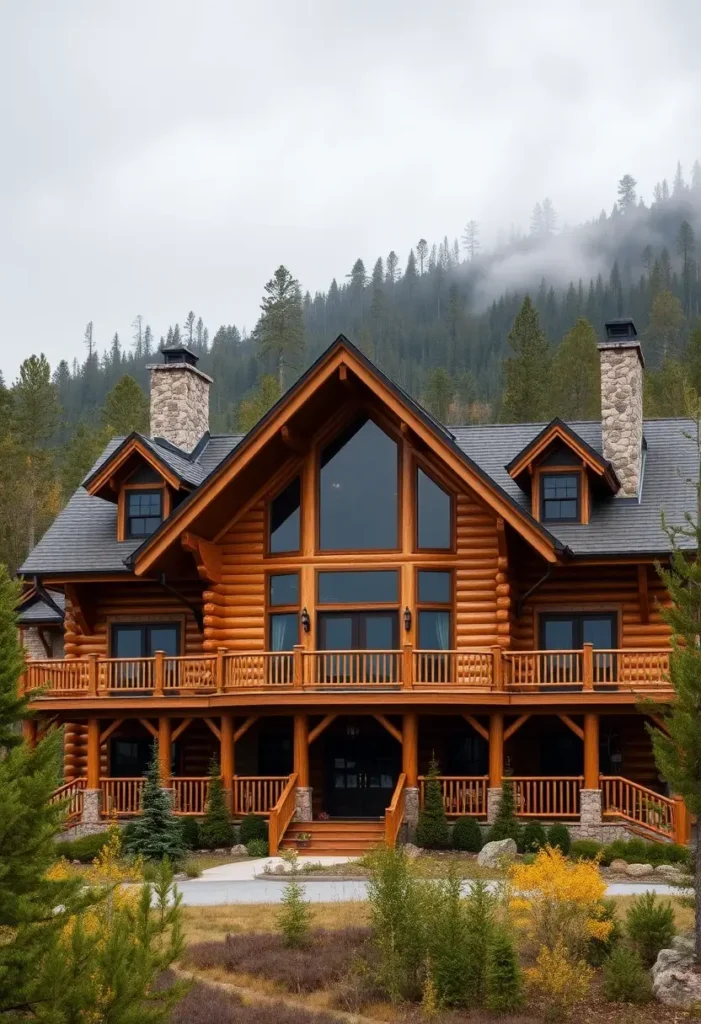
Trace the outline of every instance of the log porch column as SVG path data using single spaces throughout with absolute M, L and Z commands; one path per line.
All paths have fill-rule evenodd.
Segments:
M 308 716 L 304 713 L 294 713 L 294 727 L 293 743 L 294 763 L 294 771 L 297 775 L 297 786 L 295 794 L 295 819 L 299 821 L 312 821 L 312 791 L 309 785 L 309 763 Z
M 225 799 L 229 810 L 233 812 L 233 779 L 235 768 L 234 729 L 234 722 L 232 714 L 222 714 L 221 720 L 220 767 L 221 767 L 222 783 Z
M 31 749 L 35 749 L 37 742 L 37 735 L 38 731 L 36 718 L 30 718 L 23 721 L 22 726 L 24 740 Z
M 412 839 L 414 831 L 418 823 L 419 811 L 418 766 L 418 714 L 414 712 L 407 712 L 403 715 L 402 738 L 402 770 L 406 777 L 405 802 L 405 819 L 409 832 L 409 838 Z
M 599 838 L 602 821 L 602 797 L 600 785 L 599 746 L 599 714 L 587 711 L 584 715 L 583 730 L 584 778 L 582 791 L 580 797 L 580 833 L 582 837 Z
M 158 744 L 159 774 L 161 786 L 169 789 L 171 785 L 172 737 L 172 726 L 171 719 L 166 716 L 160 716 L 158 720 Z
M 489 773 L 487 803 L 487 814 L 488 822 L 492 823 L 496 818 L 501 798 L 501 789 L 504 767 L 504 716 L 502 711 L 495 711 L 490 714 L 489 729 Z
M 86 777 L 86 789 L 84 793 L 83 811 L 80 824 L 94 826 L 100 823 L 101 813 L 100 766 L 100 721 L 97 717 L 88 718 L 87 727 L 87 754 Z

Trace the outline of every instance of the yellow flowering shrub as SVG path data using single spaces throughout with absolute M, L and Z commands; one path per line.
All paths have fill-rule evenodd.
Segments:
M 568 1014 L 571 1009 L 587 997 L 592 982 L 593 970 L 584 960 L 573 960 L 563 943 L 558 942 L 552 950 L 542 946 L 535 965 L 525 973 L 535 996 L 542 1000 L 547 1019 L 560 1020 Z
M 606 888 L 595 862 L 567 860 L 558 848 L 547 847 L 539 852 L 532 864 L 517 863 L 512 866 L 509 873 L 509 881 L 513 894 L 510 905 L 518 923 L 523 926 L 538 948 L 552 952 L 561 944 L 572 961 L 582 959 L 588 941 L 593 938 L 605 941 L 611 932 L 612 922 L 605 918 L 604 896 Z
M 95 885 L 116 885 L 122 883 L 143 881 L 143 858 L 139 856 L 129 861 L 122 860 L 120 829 L 116 826 L 112 826 L 108 831 L 108 840 L 96 857 L 86 875 L 88 881 Z

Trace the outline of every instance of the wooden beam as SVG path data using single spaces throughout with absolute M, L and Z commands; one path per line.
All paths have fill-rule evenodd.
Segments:
M 163 787 L 170 787 L 172 761 L 172 721 L 170 717 L 162 715 L 158 720 L 158 749 L 159 771 L 160 780 Z
M 194 721 L 190 718 L 187 718 L 180 723 L 172 732 L 172 742 L 175 742 L 190 725 Z
M 639 602 L 641 623 L 645 624 L 649 624 L 649 603 L 647 566 L 643 564 L 638 564 L 637 569 L 638 596 Z
M 418 784 L 418 716 L 416 712 L 407 712 L 403 714 L 402 737 L 402 769 L 406 777 L 408 787 L 416 788 Z
M 88 718 L 87 739 L 87 764 L 86 769 L 87 789 L 92 790 L 98 790 L 100 786 L 100 724 L 99 719 L 95 717 Z
M 193 554 L 196 563 L 198 574 L 204 580 L 213 583 L 220 583 L 222 579 L 222 571 L 221 550 L 218 546 L 191 532 L 185 532 L 181 537 L 181 544 L 183 549 Z
M 503 778 L 504 756 L 504 717 L 502 711 L 491 712 L 490 719 L 489 742 L 489 788 L 497 788 L 501 786 Z
M 123 718 L 114 720 L 100 735 L 100 745 L 104 744 L 114 731 L 123 724 L 124 720 Z
M 511 738 L 531 716 L 529 712 L 521 716 L 504 730 L 504 742 Z
M 144 718 L 139 718 L 138 720 L 143 726 L 154 738 L 158 738 L 158 729 L 153 726 L 150 721 Z
M 342 383 L 346 384 L 348 381 L 348 369 L 346 365 L 342 363 L 339 367 L 339 379 Z
M 64 587 L 65 595 L 71 606 L 73 617 L 81 631 L 85 635 L 91 635 L 94 631 L 94 618 L 88 611 L 81 601 L 79 589 L 75 584 L 70 583 L 66 583 Z
M 463 717 L 470 726 L 484 739 L 488 742 L 489 740 L 489 733 L 488 729 L 481 725 L 481 723 L 471 715 L 463 712 Z
M 258 719 L 260 717 L 256 714 L 248 717 L 239 728 L 235 730 L 233 738 L 236 744 Z
M 308 740 L 309 744 L 313 743 L 338 716 L 337 713 L 332 713 L 325 716 L 320 723 L 319 723 L 308 733 Z
M 304 713 L 295 713 L 294 717 L 293 748 L 293 766 L 299 788 L 309 788 L 309 754 L 308 731 L 308 716 Z
M 599 747 L 599 714 L 586 712 L 584 716 L 584 728 L 583 732 L 584 748 L 584 788 L 595 790 L 600 788 Z
M 299 455 L 305 455 L 308 450 L 308 443 L 298 435 L 286 424 L 280 428 L 280 436 L 283 442 L 290 450 Z
M 657 727 L 659 729 L 667 735 L 669 735 L 669 730 L 668 726 L 662 717 L 657 714 L 653 713 L 646 713 L 646 715 Z
M 402 732 L 394 726 L 384 715 L 377 713 L 372 716 L 401 744 L 402 742 Z
M 498 516 L 496 520 L 497 543 L 498 547 L 498 556 L 501 558 L 505 558 L 508 556 L 505 531 L 505 525 L 503 517 Z
M 214 721 L 210 718 L 204 718 L 204 721 L 219 741 L 221 742 L 221 731 Z
M 584 740 L 584 730 L 573 721 L 568 715 L 563 713 L 558 715 L 559 719 L 581 740 Z

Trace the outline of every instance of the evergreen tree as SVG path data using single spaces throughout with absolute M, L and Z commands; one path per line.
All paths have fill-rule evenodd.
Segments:
M 549 409 L 551 389 L 551 356 L 547 340 L 539 326 L 538 315 L 529 296 L 526 296 L 507 339 L 515 355 L 504 361 L 503 419 L 507 422 L 520 422 L 537 421 L 546 418 Z
M 469 928 L 465 906 L 462 899 L 462 879 L 451 874 L 446 881 L 434 889 L 433 897 L 437 903 L 431 916 L 433 926 L 429 938 L 429 949 L 430 971 L 440 1005 L 452 1007 L 464 1005 L 468 997 L 468 980 L 471 966 L 470 957 Z
M 182 859 L 185 853 L 181 823 L 173 813 L 170 795 L 161 786 L 159 769 L 158 746 L 154 744 L 144 790 L 141 815 L 134 820 L 125 842 L 128 852 L 141 855 L 150 860 L 161 860 L 167 856 L 173 864 Z
M 416 248 L 416 254 L 419 264 L 419 275 L 423 277 L 424 271 L 424 267 L 428 257 L 428 242 L 422 237 L 418 242 Z
M 479 252 L 480 247 L 479 236 L 479 226 L 476 220 L 470 220 L 466 225 L 462 237 L 463 247 L 470 260 L 473 261 Z
M 553 402 L 551 408 L 555 414 L 566 420 L 599 418 L 600 414 L 600 364 L 596 332 L 587 319 L 579 318 L 574 326 L 562 341 L 553 358 L 552 380 L 553 386 Z
M 684 362 L 689 384 L 694 390 L 697 396 L 701 397 L 701 322 L 698 322 L 691 333 L 685 354 Z
M 448 420 L 449 412 L 454 393 L 454 387 L 449 373 L 441 367 L 437 367 L 430 372 L 427 379 L 424 397 L 424 403 L 429 411 L 441 422 L 445 424 Z
M 281 393 L 278 379 L 270 375 L 265 375 L 254 392 L 242 400 L 238 411 L 237 424 L 239 430 L 245 433 L 252 428 L 273 405 L 279 400 Z
M 439 780 L 440 773 L 438 764 L 434 759 L 430 761 L 429 771 L 425 779 L 424 790 L 424 805 L 420 812 L 416 833 L 416 839 L 417 845 L 429 849 L 447 849 L 450 845 L 450 829 L 446 817 L 441 786 Z
M 688 221 L 684 220 L 680 226 L 677 238 L 677 251 L 682 260 L 682 279 L 684 294 L 684 310 L 688 316 L 691 309 L 691 295 L 692 285 L 695 275 L 695 263 L 694 259 L 695 243 L 694 231 Z
M 618 204 L 621 211 L 626 212 L 634 208 L 637 196 L 636 191 L 637 182 L 631 174 L 626 174 L 619 180 L 618 187 Z
M 219 763 L 215 760 L 210 767 L 209 792 L 205 816 L 200 825 L 199 836 L 202 847 L 208 849 L 214 849 L 222 847 L 230 847 L 233 841 L 233 828 L 230 814 L 225 799 Z
M 653 300 L 651 308 L 649 325 L 646 334 L 648 345 L 649 360 L 652 366 L 660 366 L 668 356 L 674 355 L 679 350 L 683 329 L 686 323 L 681 302 L 671 291 L 665 288 L 658 293 Z
M 106 396 L 101 415 L 103 423 L 110 433 L 125 437 L 134 431 L 147 434 L 149 429 L 149 402 L 143 391 L 135 379 L 129 375 L 124 375 Z
M 499 1014 L 512 1013 L 520 1007 L 523 1001 L 523 984 L 517 949 L 511 935 L 503 927 L 495 930 L 489 949 L 486 977 L 486 1005 L 488 1009 Z
M 66 444 L 62 452 L 60 473 L 61 477 L 61 488 L 64 499 L 68 500 L 76 491 L 104 449 L 108 438 L 107 433 L 103 430 L 96 430 L 81 421 L 77 426 L 70 441 Z
M 304 321 L 300 288 L 299 283 L 282 264 L 276 271 L 273 277 L 265 286 L 265 293 L 261 305 L 262 313 L 254 332 L 262 358 L 272 357 L 275 364 L 280 392 L 285 390 L 285 367 L 299 368 L 304 349 Z
M 520 846 L 522 838 L 522 831 L 521 826 L 515 816 L 515 803 L 514 786 L 510 777 L 505 776 L 502 781 L 500 802 L 495 820 L 490 829 L 488 836 L 488 842 L 499 841 L 509 838 L 514 840 Z

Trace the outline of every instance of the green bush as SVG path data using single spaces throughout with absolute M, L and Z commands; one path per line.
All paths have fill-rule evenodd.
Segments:
M 246 849 L 248 857 L 258 858 L 267 857 L 269 853 L 269 849 L 267 839 L 256 838 L 249 841 L 246 845 Z
M 602 865 L 609 866 L 614 859 L 621 859 L 629 863 L 649 863 L 655 866 L 664 863 L 674 864 L 688 871 L 691 867 L 691 858 L 689 849 L 685 846 L 669 843 L 647 842 L 639 838 L 628 840 L 617 840 L 603 847 L 601 861 Z
M 239 829 L 239 842 L 247 847 L 252 840 L 262 840 L 267 843 L 268 834 L 266 821 L 261 817 L 252 813 L 248 813 L 242 820 Z
M 641 957 L 643 964 L 650 968 L 654 963 L 660 950 L 669 947 L 676 933 L 673 906 L 669 901 L 660 901 L 654 892 L 646 892 L 635 899 L 627 911 L 625 925 L 628 938 Z
M 305 889 L 295 878 L 291 877 L 285 886 L 281 901 L 281 907 L 277 919 L 277 925 L 283 936 L 285 945 L 291 948 L 299 948 L 308 944 L 311 927 L 311 917 L 310 904 L 304 899 Z
M 485 1004 L 489 1010 L 501 1014 L 510 1013 L 518 1009 L 523 1001 L 523 985 L 517 950 L 510 933 L 502 928 L 498 928 L 494 933 L 489 949 L 486 974 L 486 993 Z
M 569 856 L 574 860 L 596 860 L 598 856 L 602 853 L 603 848 L 601 844 L 594 840 L 588 839 L 579 839 L 571 843 Z
M 537 821 L 533 820 L 527 822 L 523 830 L 522 837 L 522 845 L 524 853 L 536 853 L 540 850 L 545 847 L 547 840 L 545 828 Z
M 652 996 L 652 981 L 637 950 L 619 944 L 613 950 L 603 966 L 602 976 L 604 997 L 611 1002 L 638 1003 L 650 1002 Z
M 615 899 L 603 899 L 603 911 L 598 918 L 611 923 L 611 930 L 605 940 L 592 938 L 588 941 L 586 951 L 586 960 L 591 966 L 601 967 L 621 940 L 623 932 L 621 924 L 617 915 Z
M 554 848 L 558 848 L 564 856 L 568 856 L 571 846 L 571 838 L 569 830 L 563 823 L 555 823 L 547 829 L 547 844 Z
M 60 841 L 55 844 L 57 856 L 64 857 L 70 861 L 76 860 L 82 863 L 91 863 L 98 855 L 109 840 L 108 831 L 86 836 L 70 841 Z
M 205 816 L 199 828 L 200 840 L 203 848 L 208 849 L 229 848 L 233 845 L 234 833 L 231 818 L 226 802 L 218 763 L 215 759 L 210 766 L 209 790 Z
M 516 842 L 518 849 L 522 851 L 522 828 L 515 816 L 514 789 L 510 778 L 506 775 L 502 782 L 500 802 L 496 818 L 488 833 L 488 842 L 499 841 L 510 838 Z
M 482 849 L 483 843 L 482 831 L 476 818 L 468 816 L 457 818 L 452 833 L 452 845 L 455 850 L 465 851 L 477 853 Z
M 158 745 L 154 743 L 143 795 L 141 815 L 135 820 L 131 829 L 123 844 L 127 853 L 142 855 L 145 859 L 160 861 L 167 857 L 171 863 L 179 863 L 183 858 L 185 850 L 183 842 L 181 821 L 173 814 L 171 798 L 161 787 L 158 754 Z
M 450 845 L 450 830 L 445 812 L 442 791 L 438 778 L 439 774 L 439 767 L 436 761 L 432 760 L 425 780 L 424 799 L 424 805 L 420 812 L 416 833 L 416 844 L 420 847 L 427 849 L 448 849 Z
M 200 829 L 198 821 L 195 817 L 188 816 L 183 819 L 182 834 L 185 847 L 190 850 L 200 850 Z
M 467 962 L 466 981 L 468 1002 L 472 1004 L 483 1005 L 486 997 L 488 957 L 494 934 L 497 899 L 490 891 L 487 883 L 483 880 L 475 880 L 470 883 L 470 888 L 464 902 L 467 924 L 466 956 Z
M 451 1007 L 462 1006 L 467 1002 L 469 993 L 470 949 L 468 923 L 468 917 L 462 897 L 462 880 L 452 873 L 447 879 L 432 886 L 430 915 L 428 921 L 428 954 L 427 958 L 432 987 L 438 1005 Z
M 430 911 L 433 886 L 418 879 L 413 866 L 401 848 L 390 849 L 381 846 L 367 857 L 369 869 L 367 891 L 372 927 L 372 954 L 369 960 L 374 982 L 394 1004 L 403 999 L 419 1000 L 423 989 L 423 974 L 427 955 L 426 942 L 427 922 Z

